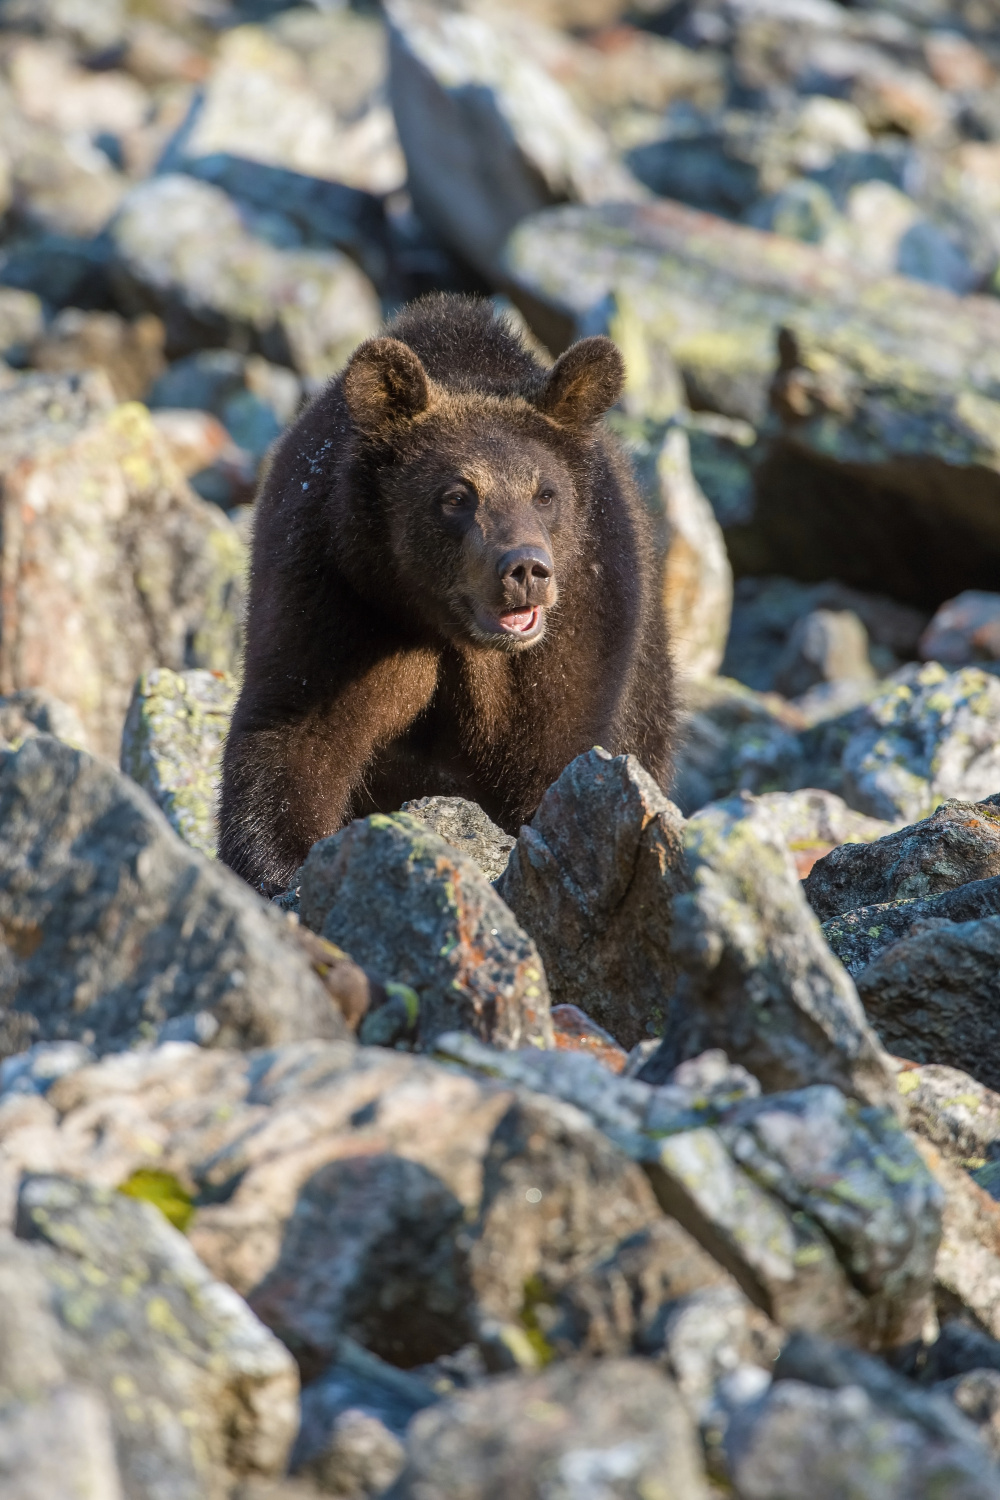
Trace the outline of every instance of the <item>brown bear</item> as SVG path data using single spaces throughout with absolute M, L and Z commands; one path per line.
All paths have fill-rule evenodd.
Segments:
M 600 420 L 621 394 L 624 364 L 614 343 L 600 336 L 574 343 L 548 371 L 489 302 L 435 294 L 401 312 L 382 336 L 366 341 L 279 442 L 257 503 L 243 684 L 225 751 L 219 849 L 224 862 L 267 894 L 286 886 L 313 843 L 356 818 L 426 795 L 458 795 L 478 802 L 499 825 L 514 835 L 567 763 L 594 745 L 632 754 L 665 786 L 674 711 L 671 671 L 649 520 L 625 457 Z

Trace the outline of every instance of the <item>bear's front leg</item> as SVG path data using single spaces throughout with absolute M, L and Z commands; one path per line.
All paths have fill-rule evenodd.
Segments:
M 378 750 L 402 734 L 428 705 L 437 685 L 438 657 L 431 650 L 413 649 L 393 653 L 353 673 L 348 681 L 306 703 L 264 704 L 262 694 L 245 687 L 238 702 L 224 754 L 219 820 L 219 858 L 261 892 L 269 896 L 286 888 L 316 841 L 337 831 L 349 819 L 352 796 L 363 784 L 366 769 Z

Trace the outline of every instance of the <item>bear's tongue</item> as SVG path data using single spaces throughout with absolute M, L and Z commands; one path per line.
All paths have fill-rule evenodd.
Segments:
M 502 629 L 514 633 L 528 633 L 534 629 L 537 623 L 539 613 L 537 608 L 526 608 L 502 614 L 498 618 Z

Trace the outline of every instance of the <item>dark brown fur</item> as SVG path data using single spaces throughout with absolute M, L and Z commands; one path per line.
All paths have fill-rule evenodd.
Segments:
M 382 338 L 361 346 L 345 370 L 308 408 L 279 444 L 257 505 L 244 683 L 225 750 L 220 855 L 233 869 L 267 892 L 286 885 L 313 843 L 359 815 L 396 809 L 405 799 L 440 793 L 469 797 L 512 834 L 531 816 L 543 792 L 572 758 L 596 744 L 634 755 L 665 786 L 673 711 L 670 667 L 647 515 L 624 456 L 598 420 L 621 391 L 621 358 L 607 340 L 584 340 L 546 372 L 486 303 L 439 295 L 405 310 Z M 500 618 L 541 621 L 535 643 L 512 637 Z

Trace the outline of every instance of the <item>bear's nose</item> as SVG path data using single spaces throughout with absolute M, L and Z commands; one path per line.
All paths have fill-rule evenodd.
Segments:
M 510 581 L 521 587 L 527 587 L 534 579 L 543 584 L 552 578 L 553 572 L 553 564 L 550 556 L 543 548 L 527 546 L 511 549 L 502 555 L 496 565 L 496 571 L 502 583 Z

